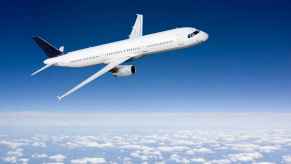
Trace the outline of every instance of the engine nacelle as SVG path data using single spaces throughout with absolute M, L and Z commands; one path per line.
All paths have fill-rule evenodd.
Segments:
M 135 66 L 131 65 L 120 65 L 116 67 L 111 70 L 112 75 L 115 76 L 120 77 L 129 76 L 135 74 L 136 70 Z

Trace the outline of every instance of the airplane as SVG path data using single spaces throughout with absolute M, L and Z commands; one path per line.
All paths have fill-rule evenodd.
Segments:
M 41 48 L 48 58 L 43 61 L 44 66 L 31 74 L 33 76 L 46 69 L 53 66 L 66 67 L 85 67 L 100 64 L 106 65 L 100 70 L 60 96 L 57 97 L 59 101 L 101 76 L 108 72 L 111 72 L 113 76 L 120 77 L 132 75 L 136 73 L 136 67 L 133 65 L 128 65 L 122 64 L 128 61 L 139 59 L 142 57 L 156 53 L 185 48 L 197 45 L 207 41 L 208 37 L 207 33 L 198 29 L 190 27 L 182 27 L 168 30 L 151 34 L 143 35 L 143 15 L 137 13 L 137 16 L 131 32 L 129 38 L 122 40 L 110 43 L 64 53 L 64 46 L 57 48 L 50 44 L 49 42 L 38 36 L 32 38 L 37 45 Z

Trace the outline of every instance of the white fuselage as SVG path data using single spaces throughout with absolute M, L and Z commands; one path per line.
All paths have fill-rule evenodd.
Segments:
M 97 46 L 83 49 L 66 53 L 66 54 L 56 57 L 47 59 L 43 62 L 46 64 L 52 64 L 56 66 L 69 67 L 83 67 L 90 66 L 98 64 L 107 64 L 114 60 L 114 59 L 126 56 L 131 57 L 135 59 L 151 54 L 166 51 L 188 47 L 196 45 L 205 41 L 208 39 L 208 34 L 202 31 L 198 31 L 200 32 L 194 36 L 189 37 L 189 35 L 198 29 L 187 27 L 183 27 L 165 31 L 142 36 L 137 38 L 131 39 L 127 39 Z

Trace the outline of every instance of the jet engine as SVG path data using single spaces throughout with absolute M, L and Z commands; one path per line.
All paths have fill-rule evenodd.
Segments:
M 129 76 L 135 74 L 136 70 L 135 66 L 131 65 L 120 65 L 114 68 L 109 72 L 111 72 L 113 76 L 120 77 Z

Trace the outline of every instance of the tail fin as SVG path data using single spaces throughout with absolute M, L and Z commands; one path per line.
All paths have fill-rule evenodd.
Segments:
M 63 52 L 53 46 L 45 40 L 43 38 L 36 36 L 38 37 L 34 37 L 32 38 L 35 42 L 44 52 L 47 56 L 49 58 L 57 57 L 58 56 L 62 54 L 63 54 Z
M 132 28 L 132 30 L 129 36 L 129 38 L 134 38 L 141 37 L 143 34 L 143 15 L 139 14 L 138 13 L 134 24 Z

